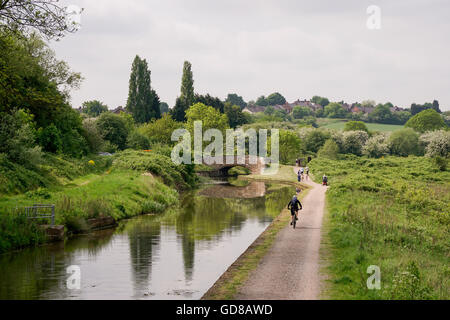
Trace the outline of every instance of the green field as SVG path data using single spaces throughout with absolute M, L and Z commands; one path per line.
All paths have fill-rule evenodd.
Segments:
M 343 130 L 345 126 L 346 122 L 350 121 L 348 120 L 334 119 L 319 119 L 318 121 L 319 125 L 321 128 L 325 128 L 339 130 Z M 404 128 L 404 126 L 400 125 L 376 124 L 378 123 L 366 123 L 366 125 L 370 131 L 391 132 Z
M 350 157 L 345 160 L 335 160 L 315 159 L 310 165 L 315 176 L 320 178 L 323 173 L 328 174 L 330 181 L 330 188 L 327 194 L 328 214 L 325 225 L 325 253 L 328 266 L 325 272 L 329 275 L 328 287 L 326 295 L 332 299 L 407 299 L 450 299 L 449 267 L 450 245 L 449 239 L 450 215 L 450 171 L 441 172 L 436 168 L 431 159 L 420 157 L 372 159 Z M 369 290 L 366 282 L 369 277 L 367 270 L 369 266 L 378 266 L 381 270 L 381 290 Z

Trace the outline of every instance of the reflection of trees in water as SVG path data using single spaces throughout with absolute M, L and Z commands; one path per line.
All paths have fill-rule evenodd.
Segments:
M 176 219 L 171 221 L 175 223 L 177 233 L 181 236 L 181 240 L 186 279 L 188 280 L 192 279 L 195 257 L 195 247 L 196 241 L 220 241 L 220 239 L 225 232 L 237 231 L 241 230 L 246 220 L 250 218 L 257 218 L 261 222 L 266 222 L 268 218 L 274 218 L 273 211 L 277 210 L 277 215 L 288 202 L 290 198 L 290 187 L 275 190 L 263 197 L 248 199 L 241 199 L 237 198 L 231 199 L 215 198 L 199 196 L 192 194 L 187 195 L 182 201 L 181 210 Z
M 41 247 L 25 249 L 21 251 L 7 254 L 0 255 L 0 299 L 17 299 L 21 300 L 40 299 L 51 299 L 56 298 L 61 299 L 68 298 L 70 294 L 66 287 L 66 280 L 68 276 L 66 273 L 66 268 L 71 265 L 76 264 L 74 260 L 75 250 L 79 256 L 85 249 L 89 254 L 94 256 L 106 246 L 110 244 L 114 231 L 109 230 L 108 232 L 94 233 L 87 236 L 78 237 L 65 243 L 59 243 L 47 245 Z
M 152 265 L 154 257 L 158 252 L 160 247 L 161 225 L 157 221 L 146 219 L 138 219 L 132 222 L 132 226 L 128 226 L 128 234 L 132 269 L 134 285 L 135 295 L 140 295 L 143 291 L 148 290 L 148 285 L 150 281 Z

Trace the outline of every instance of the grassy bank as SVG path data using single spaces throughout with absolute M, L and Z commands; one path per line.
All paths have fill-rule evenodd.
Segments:
M 45 238 L 36 223 L 45 224 L 49 221 L 31 222 L 19 214 L 21 208 L 38 204 L 54 204 L 56 208 L 56 224 L 64 225 L 67 231 L 76 233 L 89 231 L 87 220 L 95 218 L 110 217 L 119 220 L 149 213 L 161 213 L 169 207 L 178 205 L 178 191 L 192 188 L 196 181 L 194 173 L 184 166 L 175 166 L 167 157 L 157 154 L 127 151 L 113 157 L 77 160 L 60 158 L 48 155 L 46 162 L 34 171 L 8 164 L 2 166 L 4 170 L 0 176 L 8 186 L 0 196 L 0 252 L 16 249 L 44 242 Z M 23 172 L 26 176 L 18 182 L 14 182 L 14 178 Z
M 328 266 L 329 286 L 325 295 L 333 299 L 450 299 L 449 267 L 450 185 L 450 171 L 440 172 L 428 158 L 411 157 L 378 159 L 351 158 L 337 161 L 316 159 L 310 165 L 317 178 L 326 173 L 330 178 L 330 189 L 327 195 L 327 202 L 329 214 L 325 222 Z M 369 276 L 366 269 L 372 265 L 379 266 L 381 270 L 382 290 L 368 290 L 366 282 Z
M 288 225 L 291 218 L 290 212 L 285 208 L 281 213 L 258 239 L 254 242 L 222 276 L 208 292 L 204 295 L 203 300 L 233 300 L 239 290 L 245 283 L 252 271 L 256 269 L 261 260 L 271 248 L 279 232 Z M 302 199 L 306 196 L 308 190 L 306 186 L 296 182 L 296 177 L 292 167 L 288 166 L 282 166 L 277 175 L 270 176 L 256 175 L 250 175 L 243 178 L 246 179 L 263 180 L 272 183 L 286 183 L 298 186 L 304 190 L 299 197 Z
M 346 123 L 350 121 L 351 120 L 320 118 L 319 120 L 318 118 L 318 123 L 321 128 L 324 128 L 338 130 L 344 130 Z M 404 128 L 404 126 L 402 125 L 379 124 L 377 123 L 365 123 L 365 124 L 369 130 L 369 131 L 376 132 L 374 131 L 383 132 L 391 132 L 399 130 Z

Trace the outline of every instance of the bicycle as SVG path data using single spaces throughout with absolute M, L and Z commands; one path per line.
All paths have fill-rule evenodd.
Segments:
M 298 211 L 297 211 L 292 215 L 292 219 L 291 224 L 293 227 L 293 229 L 296 229 L 297 219 Z

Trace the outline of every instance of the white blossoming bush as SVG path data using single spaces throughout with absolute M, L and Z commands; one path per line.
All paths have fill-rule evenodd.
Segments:
M 389 135 L 385 133 L 380 133 L 370 138 L 364 146 L 363 149 L 363 155 L 365 155 L 372 158 L 379 158 L 388 155 L 390 151 L 389 143 L 388 141 Z
M 426 152 L 426 156 L 431 157 L 448 157 L 450 150 L 450 131 L 440 130 L 438 131 L 430 132 L 423 134 L 420 138 L 420 142 L 425 148 Z
M 345 153 L 350 153 L 356 155 L 362 155 L 362 151 L 363 147 L 369 139 L 369 134 L 364 131 L 349 131 L 343 133 L 343 148 Z

